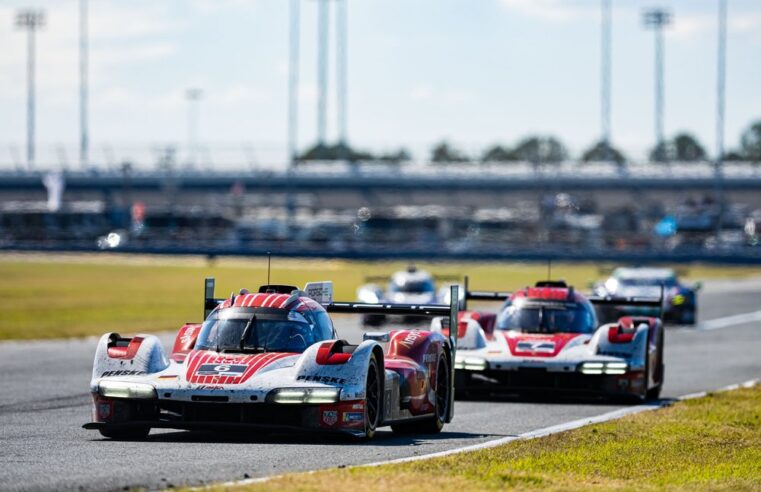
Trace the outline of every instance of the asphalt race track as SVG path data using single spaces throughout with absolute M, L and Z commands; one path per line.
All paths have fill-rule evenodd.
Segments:
M 208 433 L 153 430 L 146 442 L 117 442 L 104 439 L 95 431 L 82 430 L 81 425 L 90 420 L 90 399 L 88 388 L 96 339 L 85 340 L 1 343 L 0 352 L 0 490 L 78 489 L 112 490 L 139 487 L 152 489 L 183 485 L 195 485 L 304 470 L 365 463 L 429 453 L 469 445 L 607 412 L 622 407 L 598 401 L 543 401 L 457 402 L 455 421 L 436 436 L 398 437 L 384 429 L 369 443 L 322 436 L 276 436 L 245 440 Z M 735 324 L 720 323 L 706 324 L 720 329 L 669 328 L 666 338 L 666 383 L 662 397 L 669 398 L 761 377 L 761 315 L 740 318 Z M 700 295 L 700 322 L 761 311 L 761 280 L 707 282 Z M 362 336 L 355 319 L 345 318 L 337 322 L 340 336 L 356 342 Z

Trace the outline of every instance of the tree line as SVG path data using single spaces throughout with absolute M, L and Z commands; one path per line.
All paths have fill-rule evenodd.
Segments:
M 567 160 L 571 157 L 566 147 L 558 138 L 548 135 L 532 135 L 522 139 L 514 145 L 496 144 L 490 146 L 478 155 L 469 155 L 446 141 L 436 144 L 431 151 L 430 160 L 436 163 L 501 162 L 559 163 Z M 411 153 L 403 148 L 390 152 L 378 154 L 355 149 L 344 143 L 338 143 L 333 145 L 317 144 L 308 149 L 298 157 L 299 161 L 329 160 L 327 161 L 344 160 L 352 162 L 374 161 L 378 162 L 399 163 L 411 160 Z M 703 145 L 690 133 L 682 132 L 650 149 L 648 156 L 652 162 L 695 162 L 706 161 L 710 158 Z M 761 162 L 761 119 L 750 125 L 741 135 L 738 147 L 727 152 L 722 156 L 724 161 L 740 161 Z M 598 141 L 583 152 L 579 159 L 584 162 L 613 162 L 624 165 L 629 159 L 621 150 L 603 141 Z

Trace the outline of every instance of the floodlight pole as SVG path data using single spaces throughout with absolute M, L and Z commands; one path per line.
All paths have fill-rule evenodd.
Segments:
M 39 11 L 27 9 L 17 11 L 16 20 L 16 27 L 27 30 L 27 164 L 30 169 L 32 168 L 35 160 L 35 33 L 44 26 L 45 20 L 45 15 L 44 11 Z
M 611 128 L 611 17 L 611 0 L 601 0 L 601 141 L 603 145 L 603 155 L 604 159 L 609 160 L 612 158 L 610 150 Z
M 324 145 L 326 140 L 327 118 L 327 101 L 328 79 L 328 45 L 329 23 L 329 0 L 318 0 L 318 84 L 317 130 L 317 141 L 318 145 Z
M 717 201 L 719 208 L 716 226 L 716 241 L 721 243 L 721 231 L 723 227 L 723 218 L 725 207 L 723 164 L 724 154 L 725 108 L 726 51 L 726 39 L 727 5 L 726 0 L 718 0 L 718 35 L 717 58 L 717 93 L 716 136 L 715 177 Z
M 199 151 L 198 147 L 199 119 L 199 111 L 200 99 L 202 96 L 202 90 L 198 88 L 191 88 L 186 91 L 186 97 L 188 101 L 188 138 L 189 164 L 194 167 L 198 164 L 198 157 Z
M 80 78 L 80 150 L 79 155 L 80 167 L 85 168 L 89 165 L 89 142 L 88 119 L 88 58 L 89 54 L 88 47 L 88 0 L 79 0 L 80 12 L 79 23 L 80 33 L 79 46 Z
M 671 13 L 663 9 L 651 9 L 643 12 L 643 23 L 645 26 L 653 29 L 655 34 L 655 118 L 656 140 L 656 149 L 658 154 L 657 158 L 662 159 L 664 150 L 663 145 L 665 141 L 664 134 L 663 114 L 664 112 L 664 77 L 663 60 L 664 56 L 663 35 L 663 28 L 670 24 L 672 17 Z
M 337 4 L 336 38 L 337 90 L 337 110 L 338 138 L 340 146 L 346 146 L 348 141 L 347 128 L 347 23 L 347 18 L 348 0 L 339 0 Z
M 291 0 L 290 5 L 289 55 L 289 90 L 288 113 L 288 152 L 289 166 L 293 167 L 296 163 L 298 159 L 298 112 L 299 96 L 298 92 L 299 86 L 299 55 L 300 33 L 300 0 Z

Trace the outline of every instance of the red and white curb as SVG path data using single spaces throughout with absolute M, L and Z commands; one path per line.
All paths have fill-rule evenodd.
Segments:
M 589 425 L 607 422 L 631 415 L 666 407 L 675 402 L 701 398 L 707 396 L 712 391 L 705 391 L 683 395 L 674 399 L 639 405 L 616 410 L 599 415 L 580 419 L 519 434 L 477 444 L 434 453 L 357 465 L 348 466 L 347 468 L 373 467 L 392 464 L 397 464 L 425 460 L 496 447 L 513 441 L 533 439 L 568 431 Z M 231 481 L 199 488 L 218 487 L 228 487 L 259 483 L 284 476 L 284 474 L 270 476 Z M 723 387 L 712 392 L 732 391 L 742 388 L 749 388 L 759 384 L 759 380 L 756 379 Z M 303 472 L 292 472 L 309 474 L 328 469 Z

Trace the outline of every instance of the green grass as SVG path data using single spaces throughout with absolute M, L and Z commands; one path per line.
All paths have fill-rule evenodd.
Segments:
M 86 336 L 112 331 L 127 333 L 150 331 L 175 330 L 185 321 L 199 321 L 202 315 L 203 277 L 217 277 L 217 295 L 222 298 L 243 287 L 254 289 L 266 282 L 266 258 L 221 259 L 209 264 L 204 258 L 187 258 L 110 255 L 7 255 L 0 255 L 0 339 L 24 339 Z M 309 280 L 334 280 L 336 299 L 353 300 L 356 287 L 362 283 L 365 276 L 387 274 L 405 266 L 404 262 L 358 262 L 273 258 L 272 282 L 302 286 Z M 419 266 L 440 274 L 470 276 L 472 287 L 482 289 L 512 289 L 531 284 L 537 279 L 546 277 L 546 265 L 511 263 L 420 263 Z M 595 264 L 554 264 L 553 276 L 583 287 L 601 275 Z M 761 274 L 760 268 L 734 267 L 722 268 L 692 267 L 689 275 L 694 278 L 741 277 Z
M 262 483 L 233 489 L 253 492 L 275 490 L 323 491 L 348 490 L 438 491 L 491 490 L 664 490 L 761 490 L 761 387 L 757 386 L 679 403 L 669 407 L 537 439 L 513 442 L 493 449 L 404 464 L 328 470 L 309 474 L 289 474 Z

